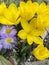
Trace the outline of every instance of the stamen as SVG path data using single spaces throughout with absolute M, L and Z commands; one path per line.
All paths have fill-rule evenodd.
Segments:
M 6 34 L 9 34 L 13 31 L 9 28 L 5 30 Z
M 7 38 L 6 41 L 8 43 L 12 43 L 12 38 Z

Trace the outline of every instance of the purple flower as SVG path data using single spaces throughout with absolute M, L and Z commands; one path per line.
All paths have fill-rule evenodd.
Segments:
M 16 35 L 17 32 L 14 26 L 3 26 L 1 30 L 1 35 L 4 39 L 5 38 L 9 36 L 12 37 Z
M 16 42 L 16 38 L 14 37 L 8 37 L 3 39 L 2 40 L 3 48 L 7 49 L 11 49 L 15 46 Z

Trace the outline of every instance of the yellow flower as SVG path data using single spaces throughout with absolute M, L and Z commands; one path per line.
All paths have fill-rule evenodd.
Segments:
M 38 21 L 41 21 L 37 19 L 39 18 L 33 18 L 35 17 L 35 13 L 36 15 L 39 7 L 39 4 L 36 2 L 32 3 L 31 1 L 26 2 L 28 3 L 22 2 L 21 1 L 20 5 L 19 9 L 21 13 L 20 12 L 21 20 L 21 25 L 23 29 L 18 32 L 18 36 L 22 39 L 27 39 L 28 44 L 30 45 L 34 42 L 37 44 L 43 44 L 43 39 L 42 39 L 38 36 L 41 36 L 45 31 L 44 27 L 42 26 L 40 26 L 40 22 Z M 36 16 L 38 16 L 37 14 Z M 28 22 L 29 20 L 29 24 Z M 31 20 L 31 21 L 30 22 L 30 20 Z M 41 22 L 41 24 L 42 24 L 42 23 Z
M 44 28 L 49 27 L 49 5 L 45 5 L 47 4 L 43 2 L 43 3 L 40 4 L 38 9 L 37 12 L 37 19 L 41 24 L 41 26 L 46 27 Z M 38 24 L 38 26 L 39 26 L 39 25 Z
M 20 13 L 18 9 L 14 3 L 13 3 L 9 5 L 9 7 L 4 10 L 4 15 L 2 16 L 0 16 L 0 23 L 2 24 L 11 25 L 15 25 L 19 23 L 20 21 L 20 16 L 19 18 L 20 14 Z
M 0 16 L 2 16 L 4 11 L 5 8 L 6 10 L 6 4 L 4 2 L 0 4 Z
M 39 45 L 38 47 L 34 49 L 32 53 L 33 53 L 34 56 L 39 60 L 43 60 L 49 57 L 49 50 L 45 47 L 43 46 L 45 45 Z
M 35 33 L 36 31 L 36 35 L 39 36 L 45 33 L 46 32 L 44 27 L 40 25 L 42 24 L 36 19 L 38 18 L 34 18 L 29 22 L 31 23 L 29 23 L 33 31 L 32 30 L 32 34 L 34 32 Z
M 32 19 L 30 23 L 29 23 L 24 20 L 21 22 L 21 24 L 23 28 L 23 29 L 18 32 L 18 36 L 22 39 L 25 39 L 23 40 L 27 39 L 28 44 L 30 45 L 34 42 L 37 44 L 43 44 L 43 38 L 42 40 L 39 36 L 45 32 L 45 30 L 44 29 L 40 29 L 39 30 L 40 26 L 38 27 L 34 27 L 36 26 L 35 22 L 36 24 L 36 18 L 34 19 Z M 24 23 L 24 21 L 25 21 L 25 22 Z
M 21 13 L 20 12 L 21 19 L 24 19 L 28 21 L 29 20 L 33 17 L 34 17 L 35 14 L 39 6 L 40 5 L 36 2 L 32 3 L 32 1 L 30 0 L 31 1 L 27 1 L 27 3 L 24 2 L 20 2 L 20 6 L 19 9 Z

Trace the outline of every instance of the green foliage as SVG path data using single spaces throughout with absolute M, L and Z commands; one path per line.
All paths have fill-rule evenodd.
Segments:
M 23 43 L 19 43 L 19 44 L 15 46 L 15 52 L 12 52 L 13 56 L 16 60 L 18 62 L 19 62 L 22 61 L 20 62 L 26 61 L 29 57 L 31 53 L 30 48 L 31 47 L 27 44 L 28 43 L 24 41 Z
M 37 0 L 37 1 L 39 4 L 43 2 L 45 0 Z
M 1 55 L 7 59 L 9 59 L 9 58 L 12 54 L 12 50 L 8 49 L 4 49 L 4 48 L 0 51 L 0 55 Z
M 19 3 L 19 0 L 3 0 L 0 2 L 4 2 L 8 5 L 7 6 L 11 4 L 11 3 L 15 3 L 18 7 Z
M 2 56 L 0 54 L 0 61 L 1 61 L 3 65 L 12 65 L 9 61 Z

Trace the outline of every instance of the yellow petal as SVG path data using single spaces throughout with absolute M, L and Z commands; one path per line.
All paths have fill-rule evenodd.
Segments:
M 7 19 L 3 17 L 0 17 L 0 23 L 3 24 L 8 25 L 12 25 L 14 24 Z
M 13 3 L 9 5 L 8 9 L 14 11 L 12 10 L 17 10 L 17 8 L 15 4 Z
M 31 34 L 34 36 L 40 36 L 46 32 L 46 30 L 44 29 L 35 29 L 35 28 L 31 31 L 30 35 Z
M 38 10 L 38 3 L 34 2 L 33 4 L 32 1 L 28 1 L 27 3 L 22 2 L 20 3 L 20 7 L 21 17 L 26 20 L 30 20 L 33 16 L 34 18 L 34 13 L 35 15 L 37 8 Z
M 20 37 L 22 39 L 26 39 L 27 34 L 23 29 L 18 32 L 18 37 Z
M 37 2 L 33 2 L 32 8 L 35 12 L 36 13 L 39 8 L 39 4 Z
M 33 42 L 35 42 L 37 44 L 43 44 L 43 39 L 42 39 L 39 37 L 33 37 Z
M 6 5 L 3 1 L 0 6 L 4 8 L 6 8 Z
M 1 24 L 12 25 L 16 25 L 20 22 L 20 18 L 17 19 L 17 18 L 19 15 L 17 12 L 17 17 L 13 15 L 16 15 L 10 11 L 6 8 L 4 11 L 4 16 L 0 17 L 0 19 L 1 23 L 0 21 Z M 13 10 L 13 12 L 14 12 L 14 11 Z
M 49 14 L 41 14 L 43 15 L 39 15 L 37 20 L 40 21 L 38 25 L 39 26 L 40 24 L 40 27 L 47 28 L 45 27 L 49 27 Z M 45 13 L 46 13 L 46 12 L 45 11 Z
M 44 26 L 47 28 L 49 28 L 49 18 L 48 21 L 44 23 Z
M 25 11 L 27 13 L 23 13 L 27 16 L 25 17 L 28 21 L 29 20 L 33 17 L 35 13 L 34 9 L 32 9 L 33 7 L 32 1 L 28 1 L 26 4 Z
M 0 16 L 0 22 L 1 24 L 10 25 L 16 25 L 20 23 L 21 18 L 20 18 L 16 21 L 12 22 L 3 16 Z
M 9 21 L 11 21 L 6 23 L 10 23 L 7 25 L 10 25 L 15 24 L 16 26 L 19 22 L 20 18 L 19 19 L 20 12 L 16 6 L 16 5 L 12 3 L 13 4 L 9 5 L 9 7 L 4 10 L 4 18 L 5 18 Z M 11 24 L 11 23 L 12 23 L 12 24 Z
M 28 15 L 26 15 L 28 19 L 28 20 L 32 19 L 32 16 L 33 18 L 35 14 L 39 6 L 40 5 L 36 2 L 31 3 L 33 2 L 32 1 L 28 1 L 26 4 L 26 14 Z
M 38 14 L 43 13 L 46 11 L 46 2 L 45 4 L 44 2 L 40 4 L 39 8 L 37 13 L 40 13 Z
M 21 19 L 21 25 L 22 27 L 27 33 L 30 32 L 31 29 L 29 24 L 25 19 Z
M 21 20 L 21 16 L 18 20 L 15 20 L 17 21 L 12 24 L 16 25 L 19 24 Z
M 42 9 L 46 7 L 46 3 L 45 2 L 42 2 L 39 7 Z M 42 8 L 41 7 L 42 7 Z
M 33 43 L 33 36 L 28 34 L 27 37 L 27 41 L 29 45 L 32 45 Z
M 44 60 L 49 57 L 49 50 L 45 47 L 43 46 L 45 45 L 38 45 L 40 46 L 36 46 L 38 47 L 33 50 L 33 55 L 39 60 Z
M 7 9 L 5 9 L 4 13 L 4 17 L 10 21 L 15 21 L 15 16 L 13 16 L 12 12 Z
M 29 23 L 32 29 L 31 34 L 35 36 L 39 36 L 45 33 L 45 31 L 43 23 L 41 23 L 41 22 L 36 19 L 38 18 L 34 18 L 29 22 L 31 23 Z
M 43 44 L 43 39 L 39 38 L 41 37 L 37 37 L 30 35 L 27 36 L 27 41 L 30 46 L 34 41 L 36 44 Z
M 9 5 L 8 9 L 11 13 L 12 11 L 13 17 L 14 15 L 16 20 L 20 15 L 20 12 L 16 5 L 13 3 Z
M 21 17 L 24 18 L 26 13 L 25 10 L 25 6 L 26 6 L 25 2 L 20 2 L 20 7 L 19 8 Z M 24 13 L 25 13 L 25 14 L 24 15 Z
M 3 13 L 6 8 L 6 4 L 3 2 L 2 4 L 1 2 L 0 9 L 0 15 L 3 15 Z
M 37 26 L 37 18 L 33 18 L 30 22 L 31 23 L 29 23 L 32 29 L 36 28 L 35 29 L 38 27 Z
M 49 20 L 49 5 L 45 5 L 47 4 L 43 2 L 43 3 L 40 4 L 37 14 L 38 14 L 38 20 L 40 20 L 40 22 L 43 26 L 44 27 L 49 27 L 49 22 L 48 24 Z

